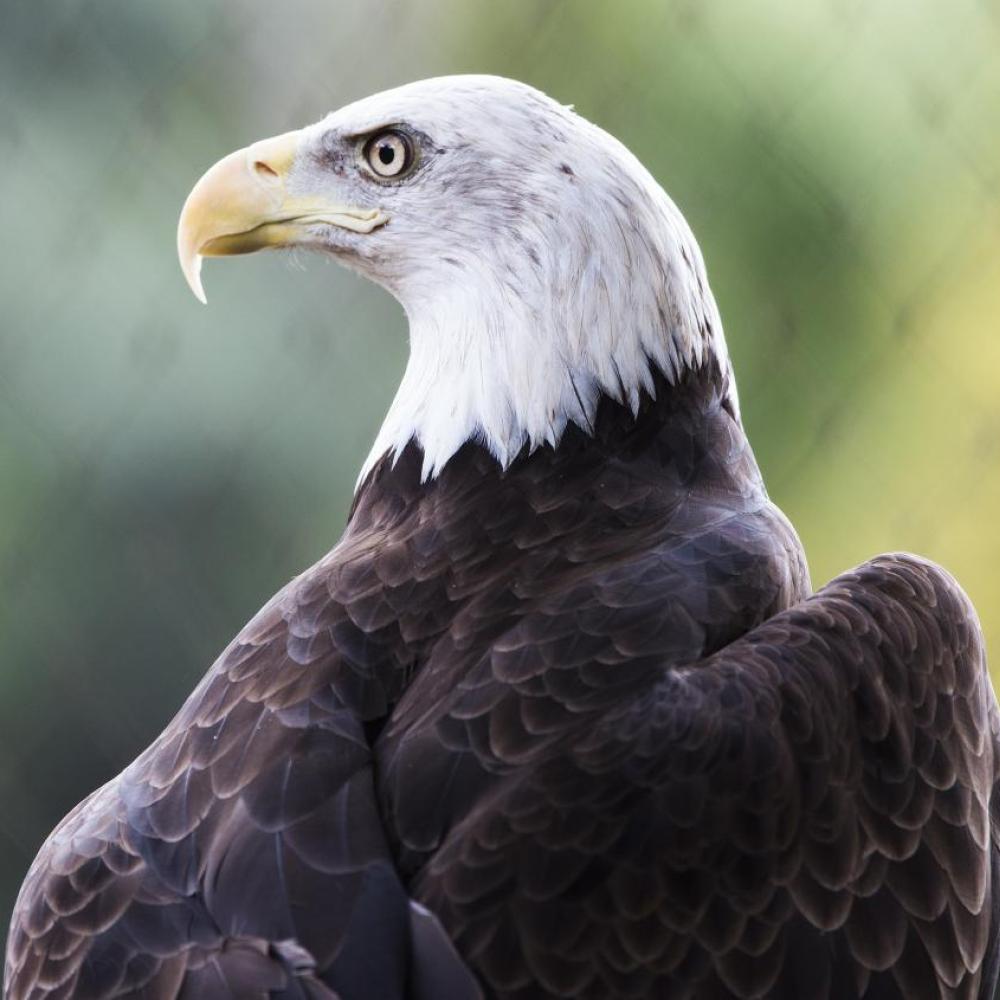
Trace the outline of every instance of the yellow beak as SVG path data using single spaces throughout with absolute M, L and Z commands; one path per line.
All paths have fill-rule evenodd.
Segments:
M 314 227 L 318 224 L 333 225 L 359 233 L 368 233 L 387 221 L 387 216 L 378 209 L 364 209 L 334 203 L 321 196 L 290 195 L 286 188 L 287 180 L 299 150 L 302 133 L 295 131 L 262 141 L 228 155 L 213 166 L 201 177 L 187 198 L 179 220 L 177 242 L 181 268 L 192 291 L 202 303 L 207 302 L 200 277 L 202 259 L 206 256 L 223 256 L 253 252 L 260 249 L 316 242 Z

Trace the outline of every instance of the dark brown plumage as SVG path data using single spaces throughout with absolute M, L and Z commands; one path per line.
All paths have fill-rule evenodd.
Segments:
M 224 652 L 167 730 L 128 770 L 73 811 L 38 855 L 17 903 L 8 947 L 5 997 L 46 998 L 511 998 L 988 998 L 997 974 L 996 822 L 991 815 L 998 727 L 977 620 L 961 589 L 939 568 L 910 556 L 880 556 L 812 595 L 796 534 L 766 496 L 743 430 L 722 399 L 720 371 L 711 363 L 644 399 L 639 416 L 605 398 L 592 436 L 571 428 L 559 446 L 520 457 L 505 474 L 481 447 L 468 443 L 433 482 L 420 484 L 421 454 L 412 444 L 394 467 L 384 460 L 360 491 L 344 537 L 330 554 L 276 595 Z

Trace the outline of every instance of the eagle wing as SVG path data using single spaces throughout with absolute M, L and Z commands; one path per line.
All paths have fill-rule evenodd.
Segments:
M 161 737 L 121 775 L 75 808 L 42 848 L 21 890 L 8 943 L 4 997 L 103 1000 L 114 997 L 181 1000 L 216 996 L 244 1000 L 334 1000 L 341 995 L 434 998 L 442 981 L 456 998 L 476 998 L 478 989 L 433 917 L 411 902 L 396 873 L 375 802 L 368 727 L 380 724 L 406 675 L 393 614 L 376 595 L 381 582 L 359 578 L 348 579 L 355 600 L 349 610 L 330 596 L 331 579 L 324 575 L 302 578 L 271 602 L 229 647 Z
M 988 997 L 996 978 L 997 847 L 991 797 L 996 773 L 998 719 L 975 612 L 953 578 L 931 564 L 905 555 L 872 560 L 699 662 L 669 667 L 528 765 L 498 779 L 413 877 L 411 888 L 440 918 L 460 949 L 498 998 L 757 997 L 818 1000 Z M 504 650 L 507 675 L 525 677 L 539 674 L 537 647 Z M 495 696 L 480 707 L 485 717 L 510 700 Z M 502 741 L 506 720 L 496 717 L 486 729 Z

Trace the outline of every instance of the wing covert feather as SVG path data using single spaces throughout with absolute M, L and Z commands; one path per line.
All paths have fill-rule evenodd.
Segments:
M 459 823 L 414 879 L 417 895 L 439 915 L 462 952 L 500 998 L 646 997 L 977 998 L 995 977 L 996 848 L 990 830 L 998 719 L 975 612 L 954 580 L 934 565 L 910 556 L 884 556 L 838 578 L 814 596 L 775 616 L 700 662 L 668 669 L 560 743 L 547 758 L 512 774 Z
M 89 798 L 63 821 L 36 860 L 22 890 L 8 945 L 6 995 L 17 998 L 68 997 L 97 1000 L 118 997 L 334 998 L 343 984 L 389 997 L 405 993 L 410 935 L 409 899 L 396 873 L 376 806 L 366 725 L 384 716 L 403 677 L 400 635 L 395 622 L 362 635 L 346 610 L 330 593 L 337 580 L 305 576 L 272 601 L 227 649 L 161 737 L 119 777 Z M 358 590 L 358 600 L 373 605 L 371 586 Z M 360 649 L 367 660 L 353 662 Z

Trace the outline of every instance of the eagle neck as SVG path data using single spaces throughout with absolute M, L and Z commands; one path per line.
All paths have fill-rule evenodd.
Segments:
M 403 305 L 409 321 L 410 355 L 404 376 L 358 481 L 359 485 L 386 453 L 397 458 L 412 440 L 423 453 L 422 479 L 433 480 L 466 442 L 480 443 L 504 469 L 526 448 L 556 447 L 569 427 L 592 433 L 600 400 L 610 398 L 637 413 L 643 394 L 652 395 L 657 377 L 675 385 L 685 373 L 712 359 L 726 376 L 725 391 L 737 415 L 738 405 L 721 323 L 698 246 L 679 210 L 660 187 L 623 148 L 609 173 L 560 191 L 554 203 L 510 213 L 495 230 L 466 245 L 450 245 L 445 258 L 410 260 L 405 268 L 382 281 Z
M 504 467 L 481 442 L 469 441 L 462 444 L 438 475 L 425 479 L 426 456 L 415 440 L 409 441 L 397 455 L 386 453 L 372 467 L 357 493 L 351 515 L 352 530 L 364 530 L 366 525 L 378 525 L 381 532 L 397 522 L 442 518 L 454 507 L 456 515 L 494 517 L 498 509 L 523 507 L 540 511 L 561 490 L 583 497 L 587 492 L 625 483 L 637 502 L 632 510 L 614 510 L 615 519 L 651 519 L 700 517 L 699 495 L 704 495 L 706 505 L 723 509 L 754 509 L 767 499 L 756 461 L 728 392 L 729 375 L 714 358 L 686 371 L 673 383 L 661 373 L 651 374 L 651 391 L 642 391 L 637 409 L 605 394 L 598 399 L 591 428 L 569 425 L 558 444 L 532 449 L 527 445 Z

